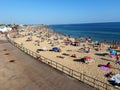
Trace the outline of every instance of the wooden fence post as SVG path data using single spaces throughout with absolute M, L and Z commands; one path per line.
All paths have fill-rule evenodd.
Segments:
M 78 74 L 80 75 L 79 78 L 81 81 L 82 77 L 82 73 Z
M 96 80 L 94 78 L 94 88 L 96 86 L 95 82 Z
M 57 62 L 56 64 L 56 70 L 57 68 Z
M 71 68 L 71 75 L 73 78 L 73 70 Z
M 62 70 L 64 73 L 64 66 L 62 66 Z
M 84 71 L 82 74 L 82 79 L 84 83 Z
M 52 64 L 52 59 L 51 62 L 51 67 L 53 63 Z
M 106 90 L 108 90 L 108 86 L 106 82 Z

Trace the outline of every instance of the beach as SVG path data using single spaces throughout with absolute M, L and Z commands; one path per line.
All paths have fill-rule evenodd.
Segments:
M 4 38 L 0 38 L 0 87 L 1 85 L 0 90 L 74 90 L 72 89 L 79 90 L 80 88 L 83 90 L 96 90 L 88 85 L 81 83 L 76 80 L 70 79 L 70 76 L 69 78 L 65 75 L 62 73 L 55 70 L 49 66 L 40 62 L 26 54 L 17 48 L 15 47 L 11 44 Z
M 41 55 L 51 60 L 59 63 L 76 71 L 80 72 L 97 79 L 103 82 L 108 83 L 108 78 L 105 77 L 105 73 L 106 74 L 110 72 L 114 72 L 115 74 L 119 74 L 120 72 L 120 67 L 117 63 L 116 65 L 116 60 L 115 58 L 111 58 L 109 55 L 105 56 L 102 54 L 106 53 L 110 53 L 108 52 L 108 48 L 111 46 L 107 44 L 102 44 L 100 48 L 99 46 L 99 50 L 97 50 L 96 49 L 96 47 L 93 47 L 94 43 L 94 42 L 83 41 L 77 46 L 72 45 L 65 41 L 70 41 L 74 42 L 75 40 L 74 38 L 70 38 L 67 36 L 62 35 L 49 29 L 44 27 L 40 28 L 39 27 L 36 31 L 32 29 L 35 28 L 30 26 L 26 28 L 25 28 L 23 32 L 19 32 L 19 35 L 13 33 L 9 35 L 14 41 L 20 45 L 21 45 L 32 51 L 36 52 Z M 110 62 L 113 68 L 111 68 L 108 70 L 104 70 L 99 67 L 100 63 L 101 65 L 105 65 L 109 62 Z M 93 62 L 86 63 L 81 60 L 82 59 L 87 56 L 88 56 L 92 57 L 93 61 Z M 60 49 L 60 51 L 59 52 L 53 51 L 50 50 L 54 47 L 56 47 Z M 88 53 L 83 50 L 83 48 L 87 48 L 88 47 L 90 48 L 90 52 Z M 120 47 L 118 47 L 118 51 L 120 48 Z M 119 51 L 118 54 L 120 53 Z M 40 52 L 39 50 L 40 48 Z M 98 49 L 98 46 L 97 48 Z M 37 51 L 38 49 L 38 52 Z
M 0 57 L 1 55 L 0 61 L 1 67 L 2 73 L 1 71 L 0 83 L 1 85 L 0 90 L 7 90 L 15 85 L 16 87 L 13 88 L 13 90 L 39 90 L 37 89 L 44 90 L 66 90 L 70 89 L 75 90 L 85 90 L 89 89 L 88 85 L 89 86 L 99 90 L 120 90 L 120 0 L 115 1 L 111 0 L 92 0 L 94 1 L 86 0 L 52 0 L 35 0 L 37 1 L 31 0 L 19 0 L 21 1 L 13 0 L 2 0 L 0 7 L 1 11 L 0 22 L 0 47 L 1 52 Z M 13 46 L 11 53 L 7 52 L 7 48 L 11 48 Z M 56 71 L 56 74 L 52 73 L 50 73 L 51 69 Z M 7 43 L 7 47 L 4 49 L 2 49 L 6 43 Z M 42 64 L 35 64 L 34 59 L 38 63 Z M 57 75 L 57 72 L 60 72 L 61 75 Z M 7 66 L 6 63 L 9 63 L 12 64 Z M 23 55 L 30 56 L 27 58 Z M 12 55 L 12 51 L 14 54 L 16 55 Z M 76 80 L 78 83 L 74 83 Z M 22 61 L 18 62 L 20 61 L 22 57 Z M 11 75 L 15 73 L 16 75 Z M 47 76 L 50 74 L 49 78 Z M 21 51 L 21 53 L 17 52 Z M 69 78 L 69 80 L 65 79 Z M 16 63 L 19 62 L 19 64 Z M 26 66 L 23 65 L 26 64 Z M 79 85 L 80 81 L 80 87 Z

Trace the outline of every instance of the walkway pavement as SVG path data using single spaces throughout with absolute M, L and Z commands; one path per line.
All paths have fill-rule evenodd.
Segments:
M 56 70 L 55 70 L 47 65 L 42 63 L 38 61 L 33 58 L 32 58 L 15 47 L 11 45 L 11 44 L 4 40 L 0 40 L 0 90 L 97 90 L 87 85 L 76 80 L 71 78 L 68 76 Z

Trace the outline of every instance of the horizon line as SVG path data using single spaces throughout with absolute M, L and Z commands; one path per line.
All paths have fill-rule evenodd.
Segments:
M 19 25 L 21 24 L 22 25 L 43 25 L 41 24 L 46 25 L 68 25 L 81 24 L 96 24 L 109 23 L 120 23 L 120 20 L 119 22 L 115 21 L 117 22 L 114 21 L 110 21 L 112 22 L 88 22 L 76 23 L 64 23 L 52 24 L 46 24 L 40 23 L 36 24 L 32 23 L 34 24 L 26 24 L 18 23 L 20 24 L 16 23 L 15 22 L 14 24 Z M 8 24 L 2 23 L 0 23 L 0 24 L 6 24 L 4 25 L 10 24 L 12 24 L 14 23 L 11 23 L 6 23 Z

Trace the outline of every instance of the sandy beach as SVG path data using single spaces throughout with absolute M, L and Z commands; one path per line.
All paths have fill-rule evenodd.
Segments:
M 74 38 L 70 38 L 66 36 L 58 34 L 59 33 L 53 32 L 53 31 L 46 28 L 38 28 L 36 32 L 34 29 L 33 31 L 34 27 L 27 27 L 23 32 L 19 32 L 19 35 L 14 34 L 10 34 L 10 37 L 17 43 L 35 52 L 38 50 L 36 49 L 43 49 L 42 51 L 38 51 L 38 55 L 39 54 L 47 58 L 59 63 L 68 67 L 79 72 L 85 73 L 86 74 L 92 77 L 102 81 L 106 83 L 108 83 L 108 78 L 105 77 L 105 73 L 106 74 L 110 72 L 114 72 L 115 74 L 119 74 L 120 72 L 120 65 L 116 64 L 116 58 L 112 58 L 108 55 L 104 56 L 103 54 L 105 53 L 109 53 L 108 51 L 108 47 L 109 49 L 110 45 L 104 44 L 103 43 L 99 49 L 98 46 L 96 51 L 96 47 L 93 47 L 94 43 L 94 42 L 91 43 L 87 41 L 86 42 L 82 42 L 77 46 L 72 45 L 67 43 L 66 41 L 69 39 L 69 41 L 75 42 L 75 40 Z M 112 66 L 113 67 L 108 70 L 104 70 L 97 66 L 100 64 L 105 65 L 106 65 L 109 61 Z M 94 61 L 92 62 L 86 63 L 81 60 L 82 59 L 87 56 L 91 56 Z M 51 51 L 51 49 L 54 47 L 58 47 L 60 50 L 60 52 Z M 90 48 L 90 52 L 88 53 L 87 54 L 83 48 L 87 49 L 85 48 L 89 47 Z M 119 50 L 120 46 L 119 48 L 116 50 Z M 117 53 L 120 54 L 120 52 Z M 73 56 L 75 55 L 76 57 Z
M 76 80 L 72 79 L 69 77 L 68 77 L 62 73 L 55 70 L 49 66 L 40 62 L 33 58 L 32 58 L 28 55 L 27 55 L 23 52 L 18 49 L 12 45 L 4 38 L 0 38 L 0 73 L 0 90 L 74 90 L 72 89 L 79 90 L 80 88 L 83 90 L 96 90 L 88 85 L 81 83 Z

